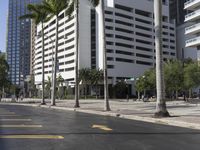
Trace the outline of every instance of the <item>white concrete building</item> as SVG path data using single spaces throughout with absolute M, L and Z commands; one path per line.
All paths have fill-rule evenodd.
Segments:
M 190 58 L 191 59 L 195 61 L 197 60 L 197 47 L 185 47 L 185 41 L 188 39 L 194 38 L 196 36 L 194 35 L 185 35 L 185 28 L 192 25 L 192 23 L 191 22 L 187 22 L 185 23 L 184 23 L 176 27 L 176 31 L 177 31 L 176 35 L 177 39 L 176 41 L 177 45 L 177 58 L 181 60 Z
M 106 8 L 105 12 L 106 30 L 106 41 L 109 83 L 115 84 L 119 80 L 132 77 L 137 77 L 143 74 L 144 71 L 155 66 L 154 30 L 153 7 L 153 0 L 105 0 Z M 103 64 L 103 60 L 101 48 L 102 44 L 98 41 L 102 34 L 98 31 L 101 26 L 99 26 L 99 7 L 95 10 L 91 8 L 87 0 L 80 0 L 80 43 L 79 68 L 102 68 Z M 59 45 L 58 50 L 59 72 L 66 81 L 70 82 L 74 82 L 75 70 L 75 49 L 74 45 L 75 31 L 75 25 L 74 27 L 75 20 L 73 17 L 69 20 L 63 11 L 60 15 L 62 19 L 59 22 Z M 169 4 L 168 0 L 163 0 L 163 52 L 164 60 L 172 58 L 176 58 L 176 42 L 175 23 L 169 21 Z M 55 26 L 54 19 L 45 24 L 45 77 L 47 80 L 47 76 L 51 76 L 52 72 L 52 54 L 55 36 Z M 41 83 L 42 75 L 42 37 L 36 39 L 36 45 L 34 65 L 35 80 L 37 85 Z M 37 32 L 41 32 L 41 26 L 38 26 Z
M 190 36 L 192 38 L 187 39 L 186 42 L 186 47 L 195 47 L 198 51 L 200 48 L 200 17 L 200 0 L 190 0 L 186 2 L 184 6 L 184 9 L 188 10 L 189 12 L 185 17 L 185 22 L 191 22 L 191 24 L 185 28 L 185 34 Z M 197 59 L 200 60 L 199 50 L 198 52 L 197 50 Z

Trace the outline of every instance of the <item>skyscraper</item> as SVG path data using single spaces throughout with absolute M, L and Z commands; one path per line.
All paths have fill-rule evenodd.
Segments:
M 186 0 L 170 0 L 169 3 L 170 12 L 169 10 L 170 14 L 170 19 L 174 19 L 176 20 L 176 24 L 179 25 L 184 23 L 185 16 L 187 12 L 188 11 L 184 10 L 184 4 Z
M 30 51 L 31 43 L 30 45 L 31 25 L 31 21 L 30 19 L 20 20 L 19 17 L 23 15 L 28 13 L 27 9 L 27 5 L 29 4 L 38 3 L 42 1 L 40 0 L 9 0 L 9 5 L 8 22 L 7 43 L 7 58 L 10 70 L 9 73 L 9 78 L 12 83 L 18 85 L 20 85 L 21 81 L 30 73 Z

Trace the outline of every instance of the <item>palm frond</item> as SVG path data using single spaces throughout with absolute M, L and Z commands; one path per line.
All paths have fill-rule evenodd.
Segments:
M 27 7 L 28 10 L 32 12 L 39 12 L 38 6 L 40 5 L 36 4 L 28 4 Z
M 97 7 L 99 5 L 100 1 L 101 0 L 89 0 L 93 7 Z
M 36 15 L 34 14 L 25 14 L 27 15 L 20 16 L 19 19 L 22 19 L 20 20 L 25 19 L 35 19 Z
M 71 17 L 71 16 L 74 11 L 74 7 L 75 3 L 73 2 L 72 2 L 67 9 L 65 13 L 66 13 L 67 16 Z

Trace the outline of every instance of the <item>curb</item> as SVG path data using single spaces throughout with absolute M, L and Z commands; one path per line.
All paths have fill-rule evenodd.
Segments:
M 158 118 L 154 118 L 144 117 L 132 115 L 125 115 L 117 113 L 111 112 L 104 112 L 92 110 L 85 110 L 78 108 L 70 108 L 55 106 L 46 105 L 34 104 L 28 104 L 10 103 L 1 103 L 0 106 L 1 104 L 12 105 L 25 106 L 32 107 L 45 108 L 57 110 L 70 111 L 78 112 L 83 113 L 98 115 L 105 116 L 115 117 L 125 119 L 140 121 L 151 123 L 153 123 L 163 125 L 168 125 L 173 126 L 186 128 L 200 130 L 200 124 L 194 123 L 188 123 L 183 121 L 179 121 L 169 120 L 169 118 L 161 118 L 163 119 Z

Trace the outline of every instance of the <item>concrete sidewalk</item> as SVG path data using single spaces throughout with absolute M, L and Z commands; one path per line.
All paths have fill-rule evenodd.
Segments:
M 169 112 L 172 117 L 168 118 L 163 118 L 159 119 L 157 118 L 153 118 L 153 115 L 155 111 L 155 107 L 156 103 L 154 102 L 144 102 L 120 100 L 110 100 L 111 111 L 107 112 L 105 112 L 103 108 L 104 104 L 104 100 L 80 100 L 80 108 L 73 108 L 74 104 L 74 100 L 57 100 L 56 106 L 50 106 L 50 100 L 46 100 L 47 104 L 48 105 L 40 105 L 40 100 L 38 99 L 25 99 L 16 103 L 11 103 L 11 99 L 3 99 L 1 103 L 5 104 L 3 103 L 14 105 L 21 105 L 39 107 L 55 109 L 66 110 L 95 114 L 107 116 L 111 116 L 123 118 L 136 120 L 154 123 L 170 125 L 182 127 L 195 129 L 199 129 L 200 131 L 200 104 L 198 100 L 191 102 L 177 101 L 167 102 L 167 107 Z

